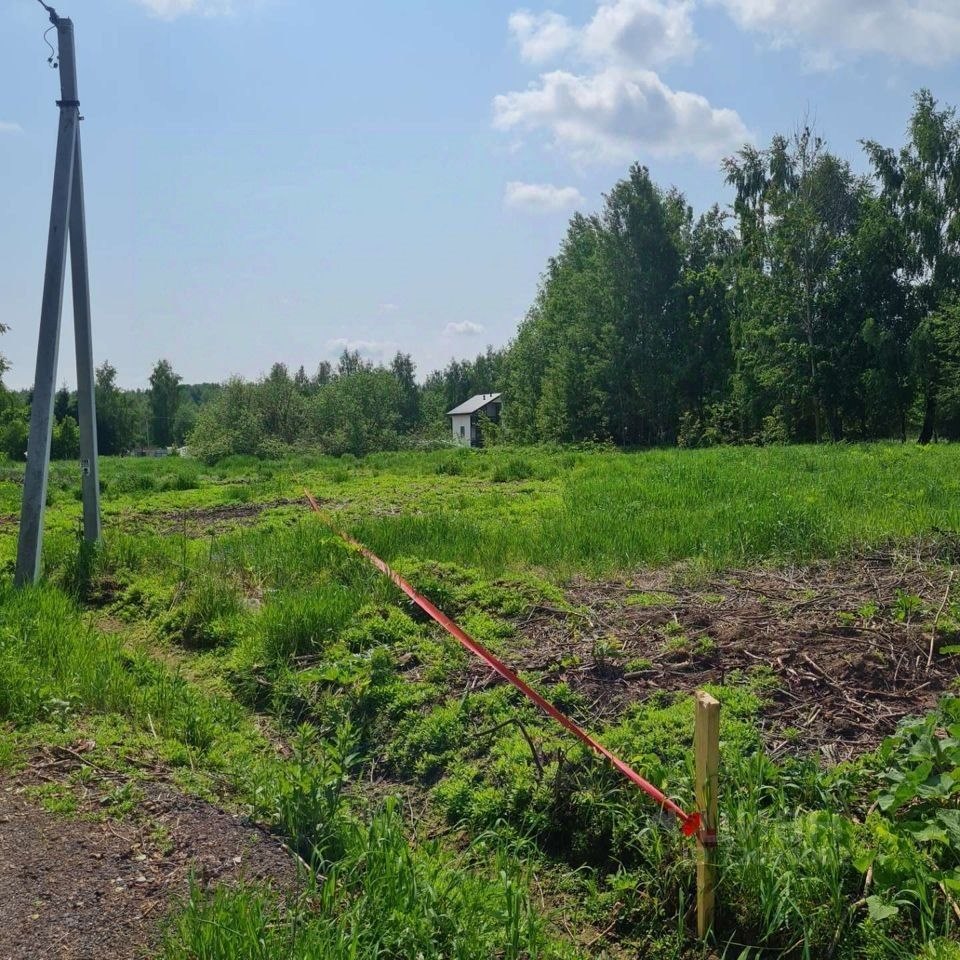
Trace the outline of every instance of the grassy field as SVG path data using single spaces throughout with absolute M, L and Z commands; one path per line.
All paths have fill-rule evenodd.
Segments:
M 713 943 L 699 946 L 687 930 L 693 894 L 693 849 L 640 796 L 501 684 L 491 684 L 444 635 L 414 616 L 395 589 L 306 510 L 301 491 L 307 486 L 337 523 L 391 562 L 482 642 L 525 669 L 527 678 L 681 803 L 691 805 L 691 702 L 679 691 L 607 708 L 565 678 L 588 618 L 570 584 L 627 582 L 645 568 L 702 592 L 715 573 L 882 555 L 932 578 L 950 572 L 944 602 L 902 589 L 869 609 L 835 611 L 865 633 L 908 621 L 943 659 L 954 656 L 960 609 L 950 590 L 960 528 L 960 448 L 873 445 L 624 453 L 606 450 L 495 449 L 264 462 L 234 459 L 211 468 L 192 460 L 107 460 L 102 467 L 105 544 L 94 554 L 79 547 L 77 470 L 57 464 L 50 484 L 44 586 L 18 593 L 0 585 L 0 763 L 16 770 L 37 744 L 95 740 L 95 764 L 135 778 L 157 764 L 183 789 L 242 810 L 281 833 L 305 863 L 302 890 L 284 897 L 256 888 L 195 892 L 168 921 L 160 954 L 166 958 L 303 957 L 653 957 L 956 958 L 960 887 L 960 698 L 948 689 L 931 714 L 906 723 L 878 749 L 836 766 L 798 749 L 772 755 L 764 730 L 782 678 L 765 666 L 732 672 L 710 688 L 724 703 L 720 918 Z M 22 470 L 0 467 L 0 564 L 11 574 Z M 539 669 L 527 622 L 546 609 L 571 650 L 555 652 L 561 666 Z M 680 649 L 688 626 L 675 611 L 663 628 L 665 645 Z M 597 664 L 620 656 L 612 640 L 589 639 Z M 656 594 L 633 593 L 634 606 L 663 604 Z
M 729 448 L 701 451 L 668 450 L 629 455 L 612 451 L 532 450 L 448 451 L 426 454 L 379 454 L 363 459 L 306 458 L 283 464 L 234 459 L 210 469 L 192 460 L 105 461 L 102 471 L 106 522 L 123 524 L 140 513 L 301 498 L 304 485 L 326 501 L 350 529 L 389 559 L 406 554 L 491 569 L 542 569 L 555 579 L 577 572 L 601 573 L 692 558 L 715 567 L 821 558 L 960 525 L 960 453 L 956 447 L 880 444 L 832 447 Z M 49 533 L 54 559 L 69 548 L 79 513 L 75 468 L 56 465 L 50 491 Z M 3 556 L 12 555 L 12 521 L 19 509 L 18 467 L 8 467 L 0 476 L 0 514 L 10 514 L 2 529 Z

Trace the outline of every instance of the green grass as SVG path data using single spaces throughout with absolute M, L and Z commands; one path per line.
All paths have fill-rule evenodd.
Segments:
M 656 451 L 638 454 L 604 453 L 585 455 L 572 463 L 558 454 L 529 454 L 557 470 L 551 479 L 524 480 L 508 492 L 465 484 L 463 507 L 429 498 L 397 516 L 362 519 L 351 526 L 367 544 L 389 557 L 410 553 L 490 568 L 496 565 L 542 568 L 561 573 L 581 571 L 596 573 L 695 558 L 716 568 L 771 561 L 804 561 L 929 533 L 933 529 L 957 530 L 960 521 L 960 448 L 877 445 L 848 447 L 734 448 L 699 451 Z M 490 459 L 493 480 L 513 461 L 496 451 Z
M 276 506 L 309 486 L 340 525 L 376 550 L 483 641 L 510 658 L 519 622 L 538 608 L 569 609 L 561 584 L 574 574 L 602 575 L 679 562 L 675 575 L 694 585 L 715 568 L 833 558 L 862 549 L 926 540 L 948 560 L 960 522 L 960 448 L 881 445 L 623 453 L 605 450 L 499 450 L 390 454 L 354 459 L 306 458 L 279 464 L 239 458 L 210 468 L 192 461 L 106 461 L 103 466 L 105 542 L 95 555 L 79 550 L 76 472 L 57 464 L 51 485 L 44 586 L 20 592 L 0 586 L 0 725 L 0 766 L 17 763 L 19 745 L 96 731 L 97 763 L 112 764 L 139 753 L 170 766 L 183 786 L 239 805 L 283 833 L 311 868 L 306 890 L 290 898 L 255 889 L 193 894 L 168 931 L 163 957 L 545 957 L 596 954 L 612 942 L 637 955 L 685 959 L 701 955 L 683 920 L 694 897 L 693 847 L 636 792 L 506 687 L 474 688 L 466 654 L 413 612 L 397 590 L 299 504 Z M 949 956 L 958 928 L 942 889 L 960 882 L 950 811 L 957 803 L 953 754 L 923 773 L 932 737 L 957 725 L 949 705 L 876 755 L 834 770 L 796 759 L 773 764 L 764 753 L 757 720 L 770 676 L 729 676 L 717 693 L 724 703 L 721 880 L 717 957 L 894 960 Z M 669 794 L 690 805 L 692 709 L 686 698 L 655 697 L 602 724 L 569 686 L 528 678 Z M 418 797 L 423 823 L 363 786 L 372 779 Z M 0 512 L 16 513 L 16 467 L 0 471 Z M 907 802 L 873 808 L 899 775 L 914 785 Z M 598 638 L 592 657 L 646 666 Z M 0 523 L 0 562 L 11 566 L 14 525 Z M 905 619 L 930 615 L 904 594 L 890 614 Z M 634 593 L 627 604 L 670 607 L 670 593 Z M 209 508 L 259 505 L 265 512 L 213 516 Z M 264 724 L 293 748 L 280 757 L 261 730 Z M 120 634 L 104 634 L 94 622 L 104 615 L 125 625 Z M 917 810 L 939 825 L 939 834 L 918 828 Z
M 180 786 L 209 794 L 224 776 L 233 788 L 226 799 L 243 803 L 253 814 L 282 832 L 311 866 L 308 892 L 278 913 L 277 895 L 250 889 L 220 893 L 209 901 L 197 892 L 169 932 L 163 957 L 364 957 L 380 955 L 419 957 L 566 957 L 574 954 L 554 942 L 529 904 L 520 866 L 501 851 L 450 853 L 436 844 L 409 844 L 396 803 L 388 802 L 365 823 L 348 809 L 342 796 L 351 765 L 349 726 L 340 726 L 340 738 L 327 744 L 306 727 L 294 738 L 293 758 L 282 760 L 257 732 L 237 702 L 203 692 L 202 686 L 89 625 L 74 600 L 48 585 L 15 592 L 5 585 L 0 592 L 0 720 L 5 746 L 43 741 L 66 744 L 93 733 L 98 746 L 88 759 L 135 776 L 153 760 L 184 771 Z M 35 792 L 35 801 L 52 814 L 67 816 L 78 808 L 69 784 L 47 784 Z M 113 816 L 128 810 L 137 793 L 130 787 L 109 803 Z M 276 651 L 277 661 L 285 661 L 289 650 Z
M 515 859 L 484 847 L 471 848 L 454 856 L 435 843 L 420 844 L 414 854 L 406 838 L 396 803 L 391 802 L 366 825 L 355 823 L 342 828 L 342 854 L 304 898 L 279 912 L 275 896 L 253 890 L 220 890 L 210 897 L 195 889 L 186 909 L 170 931 L 161 953 L 164 960 L 266 960 L 280 957 L 307 960 L 366 960 L 375 956 L 416 960 L 487 960 L 492 957 L 521 960 L 573 957 L 575 952 L 551 939 L 532 910 Z
M 388 558 L 413 556 L 494 570 L 538 568 L 558 577 L 581 571 L 596 573 L 695 559 L 714 568 L 767 561 L 804 561 L 960 527 L 960 448 L 948 445 L 925 447 L 889 444 L 807 447 L 729 448 L 641 452 L 488 449 L 483 451 L 377 454 L 360 461 L 313 457 L 278 464 L 238 457 L 212 468 L 190 460 L 105 460 L 102 471 L 106 522 L 157 511 L 179 511 L 214 505 L 300 497 L 306 484 L 347 527 Z M 48 559 L 53 567 L 72 550 L 79 510 L 76 470 L 57 463 L 52 474 Z M 15 514 L 19 506 L 18 467 L 8 467 L 0 478 L 0 510 Z M 12 558 L 12 525 L 0 528 L 0 557 Z M 188 533 L 201 534 L 187 519 Z
M 342 730 L 334 745 L 318 744 L 310 728 L 302 728 L 295 739 L 293 763 L 281 769 L 279 779 L 258 794 L 265 803 L 276 806 L 274 820 L 286 831 L 312 869 L 305 893 L 279 910 L 275 895 L 255 889 L 221 890 L 209 897 L 195 889 L 182 915 L 172 925 L 161 954 L 166 960 L 294 957 L 301 958 L 355 958 L 379 957 L 481 960 L 494 956 L 518 960 L 574 957 L 574 953 L 548 935 L 543 922 L 530 907 L 526 879 L 518 862 L 488 838 L 455 853 L 432 841 L 409 844 L 398 802 L 392 798 L 365 823 L 353 816 L 342 793 L 351 763 L 349 730 Z

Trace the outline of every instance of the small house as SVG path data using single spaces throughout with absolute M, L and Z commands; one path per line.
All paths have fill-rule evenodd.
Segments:
M 499 423 L 502 403 L 500 393 L 478 394 L 446 413 L 451 419 L 451 425 L 454 441 L 462 446 L 480 447 L 484 444 L 479 426 L 480 418 L 484 417 L 494 423 Z

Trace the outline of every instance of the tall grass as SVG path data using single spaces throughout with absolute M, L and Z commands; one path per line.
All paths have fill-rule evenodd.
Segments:
M 165 960 L 366 960 L 379 957 L 395 960 L 528 960 L 577 956 L 573 949 L 552 943 L 530 907 L 516 863 L 494 853 L 488 868 L 478 870 L 472 849 L 455 856 L 428 842 L 414 852 L 405 838 L 397 802 L 391 801 L 366 826 L 356 822 L 342 828 L 343 858 L 330 865 L 304 900 L 279 911 L 275 896 L 247 889 L 231 891 L 220 888 L 210 898 L 195 888 L 185 911 L 169 932 L 161 954 Z
M 104 465 L 108 535 L 114 513 L 187 510 L 200 506 L 301 496 L 304 483 L 331 502 L 339 521 L 388 558 L 407 556 L 454 561 L 486 569 L 535 567 L 562 576 L 577 572 L 602 573 L 695 558 L 713 567 L 780 561 L 803 562 L 960 526 L 960 445 L 929 446 L 878 444 L 626 452 L 607 450 L 577 451 L 547 448 L 379 454 L 362 459 L 304 458 L 287 462 L 228 461 L 211 468 L 194 462 L 107 460 Z M 51 565 L 77 547 L 74 532 L 79 512 L 77 476 L 59 466 L 53 479 L 47 555 Z M 0 508 L 15 512 L 21 491 L 14 479 L 0 480 Z M 14 526 L 0 531 L 0 557 L 12 557 Z
M 18 590 L 0 584 L 0 718 L 22 723 L 76 709 L 111 711 L 126 709 L 135 688 L 119 644 L 93 630 L 84 624 L 73 601 L 56 589 L 46 586 Z
M 410 845 L 398 804 L 391 800 L 367 822 L 350 812 L 343 793 L 352 764 L 350 728 L 344 726 L 334 740 L 324 743 L 310 727 L 296 735 L 292 759 L 257 757 L 255 765 L 241 773 L 255 814 L 285 834 L 310 867 L 308 891 L 302 901 L 293 896 L 282 910 L 276 894 L 247 889 L 217 891 L 211 898 L 194 889 L 188 905 L 171 927 L 163 951 L 166 958 L 363 958 L 379 956 L 417 960 L 560 957 L 573 955 L 554 947 L 528 901 L 526 883 L 516 862 L 500 851 L 475 848 L 454 855 L 435 843 Z M 161 663 L 125 650 L 119 638 L 99 632 L 86 623 L 74 600 L 50 585 L 16 591 L 7 586 L 0 588 L 0 722 L 26 728 L 39 721 L 60 721 L 65 727 L 93 714 L 116 714 L 198 752 L 198 760 L 228 738 L 245 716 L 235 703 L 211 698 Z M 295 595 L 289 595 L 264 622 L 263 636 L 280 645 L 273 653 L 283 663 L 299 649 Z M 333 629 L 347 621 L 334 603 L 332 622 L 322 599 L 306 608 L 315 610 L 314 629 Z M 306 636 L 321 643 L 323 632 Z
M 451 502 L 428 497 L 396 516 L 358 517 L 351 527 L 365 542 L 389 557 L 412 554 L 491 568 L 504 565 L 530 566 L 562 572 L 601 572 L 699 557 L 713 567 L 772 561 L 806 561 L 941 530 L 960 530 L 960 447 L 921 448 L 888 444 L 831 447 L 725 448 L 699 451 L 603 452 L 582 455 L 550 480 L 521 480 L 512 496 L 504 493 L 504 482 L 515 459 L 506 452 L 492 451 L 485 461 L 492 473 L 490 489 L 464 484 L 463 499 Z M 558 453 L 527 452 L 532 464 L 566 463 Z M 452 493 L 458 478 L 443 480 Z
M 56 588 L 45 585 L 18 590 L 0 585 L 0 720 L 21 728 L 37 722 L 52 721 L 64 726 L 89 714 L 116 714 L 203 752 L 211 747 L 217 737 L 235 728 L 243 712 L 228 701 L 211 701 L 185 679 L 145 655 L 126 651 L 119 637 L 101 633 L 86 623 L 74 601 Z
M 306 895 L 279 908 L 275 894 L 254 889 L 216 890 L 211 897 L 193 888 L 188 904 L 169 929 L 163 949 L 163 960 L 266 960 L 278 957 L 326 960 L 384 957 L 414 960 L 486 960 L 491 957 L 518 960 L 575 955 L 552 944 L 528 900 L 525 881 L 516 862 L 496 848 L 473 846 L 455 855 L 433 841 L 412 846 L 407 839 L 398 801 L 390 798 L 367 824 L 351 814 L 343 795 L 348 769 L 357 759 L 349 754 L 351 737 L 344 729 L 333 743 L 320 743 L 309 728 L 301 728 L 294 742 L 294 762 L 274 768 L 275 779 L 258 790 L 266 814 L 285 831 L 309 866 Z

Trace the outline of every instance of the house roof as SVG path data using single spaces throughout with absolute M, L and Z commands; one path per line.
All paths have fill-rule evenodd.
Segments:
M 502 393 L 489 393 L 476 395 L 447 412 L 447 416 L 472 414 L 480 410 L 488 404 L 500 398 Z

